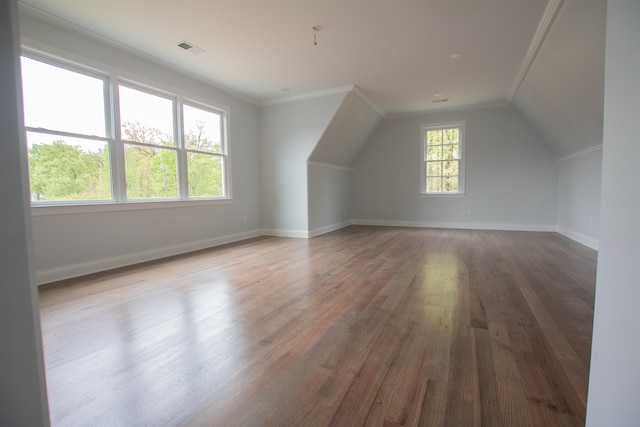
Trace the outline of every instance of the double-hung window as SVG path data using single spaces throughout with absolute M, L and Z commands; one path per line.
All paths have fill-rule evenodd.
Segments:
M 93 71 L 77 66 L 69 66 L 30 57 L 22 57 L 23 88 L 32 202 L 34 206 L 43 205 L 106 203 L 141 201 L 220 199 L 228 198 L 228 155 L 225 131 L 227 115 L 226 110 L 185 99 L 178 95 L 121 80 L 117 76 Z
M 222 197 L 225 193 L 224 171 L 225 165 L 225 151 L 223 135 L 223 115 L 213 110 L 207 110 L 193 105 L 183 104 L 183 119 L 184 139 L 188 177 L 188 193 L 191 198 L 202 197 Z
M 175 100 L 119 84 L 118 94 L 119 104 L 120 138 L 123 144 L 126 185 L 126 197 L 132 199 L 176 198 L 178 194 L 178 183 L 177 174 L 178 154 L 174 128 L 174 120 Z
M 105 107 L 108 78 L 103 76 L 55 66 L 29 58 L 22 57 L 23 90 L 31 188 L 31 197 L 34 202 L 84 200 L 89 201 L 112 199 L 111 170 L 111 159 L 107 135 Z
M 430 125 L 423 125 L 421 129 L 422 143 L 422 159 L 421 190 L 422 194 L 432 195 L 464 194 L 464 139 L 465 129 L 464 122 L 455 122 Z

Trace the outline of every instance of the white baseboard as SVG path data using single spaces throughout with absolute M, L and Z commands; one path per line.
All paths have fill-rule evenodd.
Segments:
M 314 229 L 309 231 L 309 237 L 314 237 L 334 231 L 347 227 L 354 223 L 350 220 L 343 222 L 322 227 Z
M 599 240 L 585 235 L 580 233 L 575 232 L 558 226 L 557 231 L 558 233 L 568 238 L 586 246 L 597 251 L 599 246 Z
M 278 229 L 262 229 L 262 235 L 269 236 L 281 237 L 302 238 L 309 238 L 309 231 L 305 230 Z
M 247 232 L 190 242 L 121 255 L 104 259 L 94 260 L 86 262 L 36 271 L 36 279 L 38 285 L 108 270 L 148 261 L 214 247 L 247 239 L 260 236 L 262 230 L 253 230 Z
M 343 228 L 353 224 L 354 223 L 350 220 L 321 227 L 311 230 L 302 230 L 280 229 L 263 229 L 261 234 L 268 236 L 299 238 L 311 238 Z
M 406 221 L 384 220 L 373 220 L 357 219 L 352 221 L 353 224 L 360 225 L 387 226 L 405 227 L 428 228 L 461 229 L 489 230 L 512 231 L 526 231 L 549 232 L 556 232 L 556 225 L 522 224 L 496 223 L 464 223 L 444 222 Z
M 309 231 L 303 230 L 265 229 L 251 231 L 158 248 L 113 257 L 37 271 L 36 278 L 38 285 L 108 270 L 135 264 L 222 245 L 265 235 L 270 236 L 300 238 L 310 238 L 334 231 L 352 225 L 361 225 L 432 228 L 520 231 L 557 232 L 577 242 L 598 251 L 598 240 L 585 235 L 555 226 L 545 225 L 516 224 L 460 223 L 408 221 L 374 220 L 357 219 L 318 228 Z

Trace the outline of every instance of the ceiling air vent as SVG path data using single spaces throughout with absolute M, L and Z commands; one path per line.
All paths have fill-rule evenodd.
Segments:
M 444 99 L 439 99 L 433 100 L 433 103 L 443 103 L 448 101 L 448 98 L 442 98 Z
M 205 52 L 204 50 L 200 48 L 189 42 L 183 40 L 177 44 L 177 46 L 191 53 L 195 54 L 199 54 Z

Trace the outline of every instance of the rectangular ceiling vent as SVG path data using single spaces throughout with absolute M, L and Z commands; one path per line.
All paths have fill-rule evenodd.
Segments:
M 197 55 L 198 54 L 205 52 L 204 50 L 200 48 L 189 42 L 183 40 L 177 44 L 177 46 L 189 52 Z
M 448 98 L 445 98 L 441 99 L 433 100 L 433 103 L 440 103 L 447 102 L 448 100 Z

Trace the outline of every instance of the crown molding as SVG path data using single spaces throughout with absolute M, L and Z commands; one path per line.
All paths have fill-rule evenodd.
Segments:
M 430 109 L 412 112 L 402 113 L 388 115 L 384 118 L 389 120 L 404 119 L 432 115 L 436 115 L 441 113 L 460 112 L 470 110 L 497 108 L 504 108 L 512 105 L 506 100 L 496 100 L 483 103 L 453 106 L 445 108 Z
M 309 160 L 308 159 L 307 164 L 310 165 L 324 168 L 340 170 L 349 172 L 353 172 L 353 168 L 344 166 L 325 163 Z
M 343 86 L 307 92 L 299 94 L 281 97 L 274 98 L 263 101 L 258 104 L 260 106 L 265 106 L 284 103 L 309 99 L 330 95 L 352 92 L 354 89 L 354 85 L 346 85 L 348 86 Z
M 376 104 L 368 98 L 358 86 L 354 85 L 352 91 L 353 94 L 361 101 L 374 111 L 378 115 L 383 119 L 386 117 L 386 113 Z
M 575 158 L 597 151 L 602 150 L 603 146 L 602 144 L 599 144 L 594 146 L 584 149 L 578 151 L 561 157 L 559 157 L 556 159 L 558 162 L 562 162 Z
M 564 3 L 564 0 L 549 0 L 542 15 L 527 52 L 523 61 L 519 72 L 515 79 L 510 93 L 508 98 L 508 102 L 512 102 L 519 90 L 539 52 L 539 51 L 545 40 L 547 35 L 554 23 L 557 16 Z
M 149 63 L 166 69 L 177 74 L 179 74 L 192 80 L 219 90 L 226 94 L 259 107 L 259 101 L 242 93 L 236 91 L 219 83 L 184 69 L 172 63 L 165 61 L 147 53 L 90 30 L 84 27 L 32 6 L 18 0 L 19 13 L 37 20 L 63 31 L 73 34 L 116 50 L 139 58 Z

